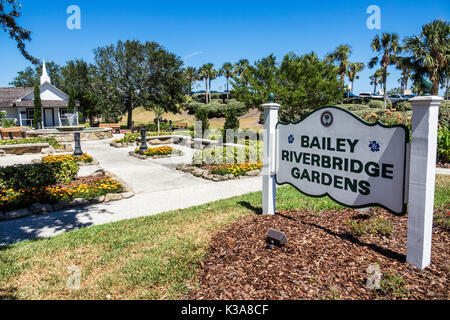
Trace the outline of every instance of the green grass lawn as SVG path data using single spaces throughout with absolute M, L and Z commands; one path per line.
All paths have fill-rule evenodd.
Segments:
M 195 272 L 206 253 L 211 236 L 217 231 L 240 217 L 261 212 L 261 193 L 257 192 L 192 208 L 169 212 L 154 216 L 141 218 L 88 228 L 63 234 L 50 239 L 23 242 L 0 249 L 0 298 L 7 299 L 175 299 L 183 297 L 196 282 Z M 305 197 L 290 187 L 281 187 L 277 193 L 277 209 L 282 210 L 302 208 L 317 211 L 342 208 L 327 198 L 317 199 Z M 441 176 L 437 178 L 436 199 L 436 207 L 448 206 L 450 199 L 450 176 Z M 67 290 L 67 281 L 71 275 L 68 269 L 73 265 L 81 270 L 81 290 Z

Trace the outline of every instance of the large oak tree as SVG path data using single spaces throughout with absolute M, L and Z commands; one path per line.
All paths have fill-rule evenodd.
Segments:
M 165 111 L 180 112 L 179 106 L 185 101 L 185 93 L 188 93 L 189 85 L 181 67 L 183 63 L 180 58 L 166 50 L 155 42 L 128 41 L 124 42 L 120 41 L 116 44 L 98 48 L 94 51 L 97 70 L 96 82 L 97 92 L 104 96 L 99 98 L 107 105 L 110 111 L 122 114 L 128 113 L 127 126 L 132 127 L 132 119 L 133 109 L 140 106 L 150 109 L 161 105 Z

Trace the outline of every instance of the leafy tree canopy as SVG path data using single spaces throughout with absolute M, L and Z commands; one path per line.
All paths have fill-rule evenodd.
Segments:
M 18 25 L 16 20 L 21 16 L 21 4 L 16 0 L 0 0 L 0 29 L 2 29 L 9 34 L 10 38 L 16 41 L 18 49 L 25 58 L 34 64 L 38 63 L 37 59 L 30 55 L 26 49 L 25 41 L 31 41 L 31 32 L 28 30 L 23 28 Z
M 181 67 L 183 63 L 180 58 L 166 50 L 155 42 L 125 41 L 127 42 L 118 41 L 117 44 L 99 48 L 94 51 L 96 64 L 96 94 L 101 97 L 107 105 L 103 105 L 102 111 L 117 115 L 128 113 L 128 126 L 131 127 L 133 109 L 140 106 L 150 110 L 157 106 L 162 106 L 166 111 L 179 112 L 179 107 L 185 100 L 184 95 L 189 92 L 189 84 Z
M 319 107 L 335 103 L 341 99 L 343 94 L 342 83 L 337 78 L 337 70 L 331 63 L 322 61 L 313 53 L 298 56 L 293 53 L 289 53 L 284 58 L 280 65 L 273 54 L 256 62 L 254 66 L 248 67 L 245 81 L 241 81 L 240 78 L 235 79 L 233 84 L 237 98 L 245 103 L 249 107 L 258 107 L 267 101 L 270 92 L 274 93 L 277 101 L 281 106 L 280 116 L 283 121 L 296 121 L 300 119 L 304 113 Z

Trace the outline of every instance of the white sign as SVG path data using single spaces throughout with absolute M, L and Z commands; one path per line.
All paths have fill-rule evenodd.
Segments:
M 378 206 L 382 207 L 398 215 L 406 214 L 405 183 L 406 149 L 409 138 L 409 132 L 406 126 L 401 125 L 387 126 L 380 123 L 372 124 L 365 122 L 358 117 L 347 111 L 336 107 L 326 107 L 317 110 L 307 116 L 299 123 L 277 123 L 277 165 L 276 180 L 277 184 L 290 184 L 306 195 L 316 197 L 328 196 L 335 201 L 343 205 L 355 208 Z

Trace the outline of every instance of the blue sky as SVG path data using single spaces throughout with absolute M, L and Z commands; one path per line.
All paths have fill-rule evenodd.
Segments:
M 272 53 L 280 60 L 290 51 L 300 54 L 315 51 L 321 58 L 340 44 L 349 44 L 353 51 L 350 61 L 367 63 L 375 54 L 370 49 L 371 38 L 383 32 L 397 32 L 401 38 L 420 33 L 421 26 L 437 18 L 450 20 L 450 1 L 344 1 L 264 1 L 230 1 L 161 1 L 73 0 L 69 1 L 29 0 L 19 0 L 23 6 L 23 14 L 18 23 L 32 31 L 32 41 L 28 45 L 29 52 L 39 58 L 63 64 L 70 59 L 81 58 L 93 63 L 93 49 L 121 40 L 134 39 L 144 41 L 156 41 L 183 59 L 196 52 L 202 52 L 187 59 L 185 64 L 198 67 L 211 61 L 217 68 L 225 62 L 234 62 L 246 57 L 251 63 Z M 0 86 L 7 86 L 17 73 L 30 65 L 20 54 L 14 41 L 9 39 L 6 33 L 0 31 Z M 66 26 L 66 21 L 69 16 L 66 12 L 67 6 L 75 4 L 81 8 L 81 30 L 69 30 Z M 369 30 L 365 24 L 369 16 L 366 11 L 371 4 L 381 8 L 381 30 Z M 368 77 L 374 70 L 365 69 L 355 84 L 355 92 L 372 91 Z M 399 72 L 390 66 L 389 88 L 398 86 Z M 225 79 L 219 79 L 213 82 L 213 90 L 224 89 Z

